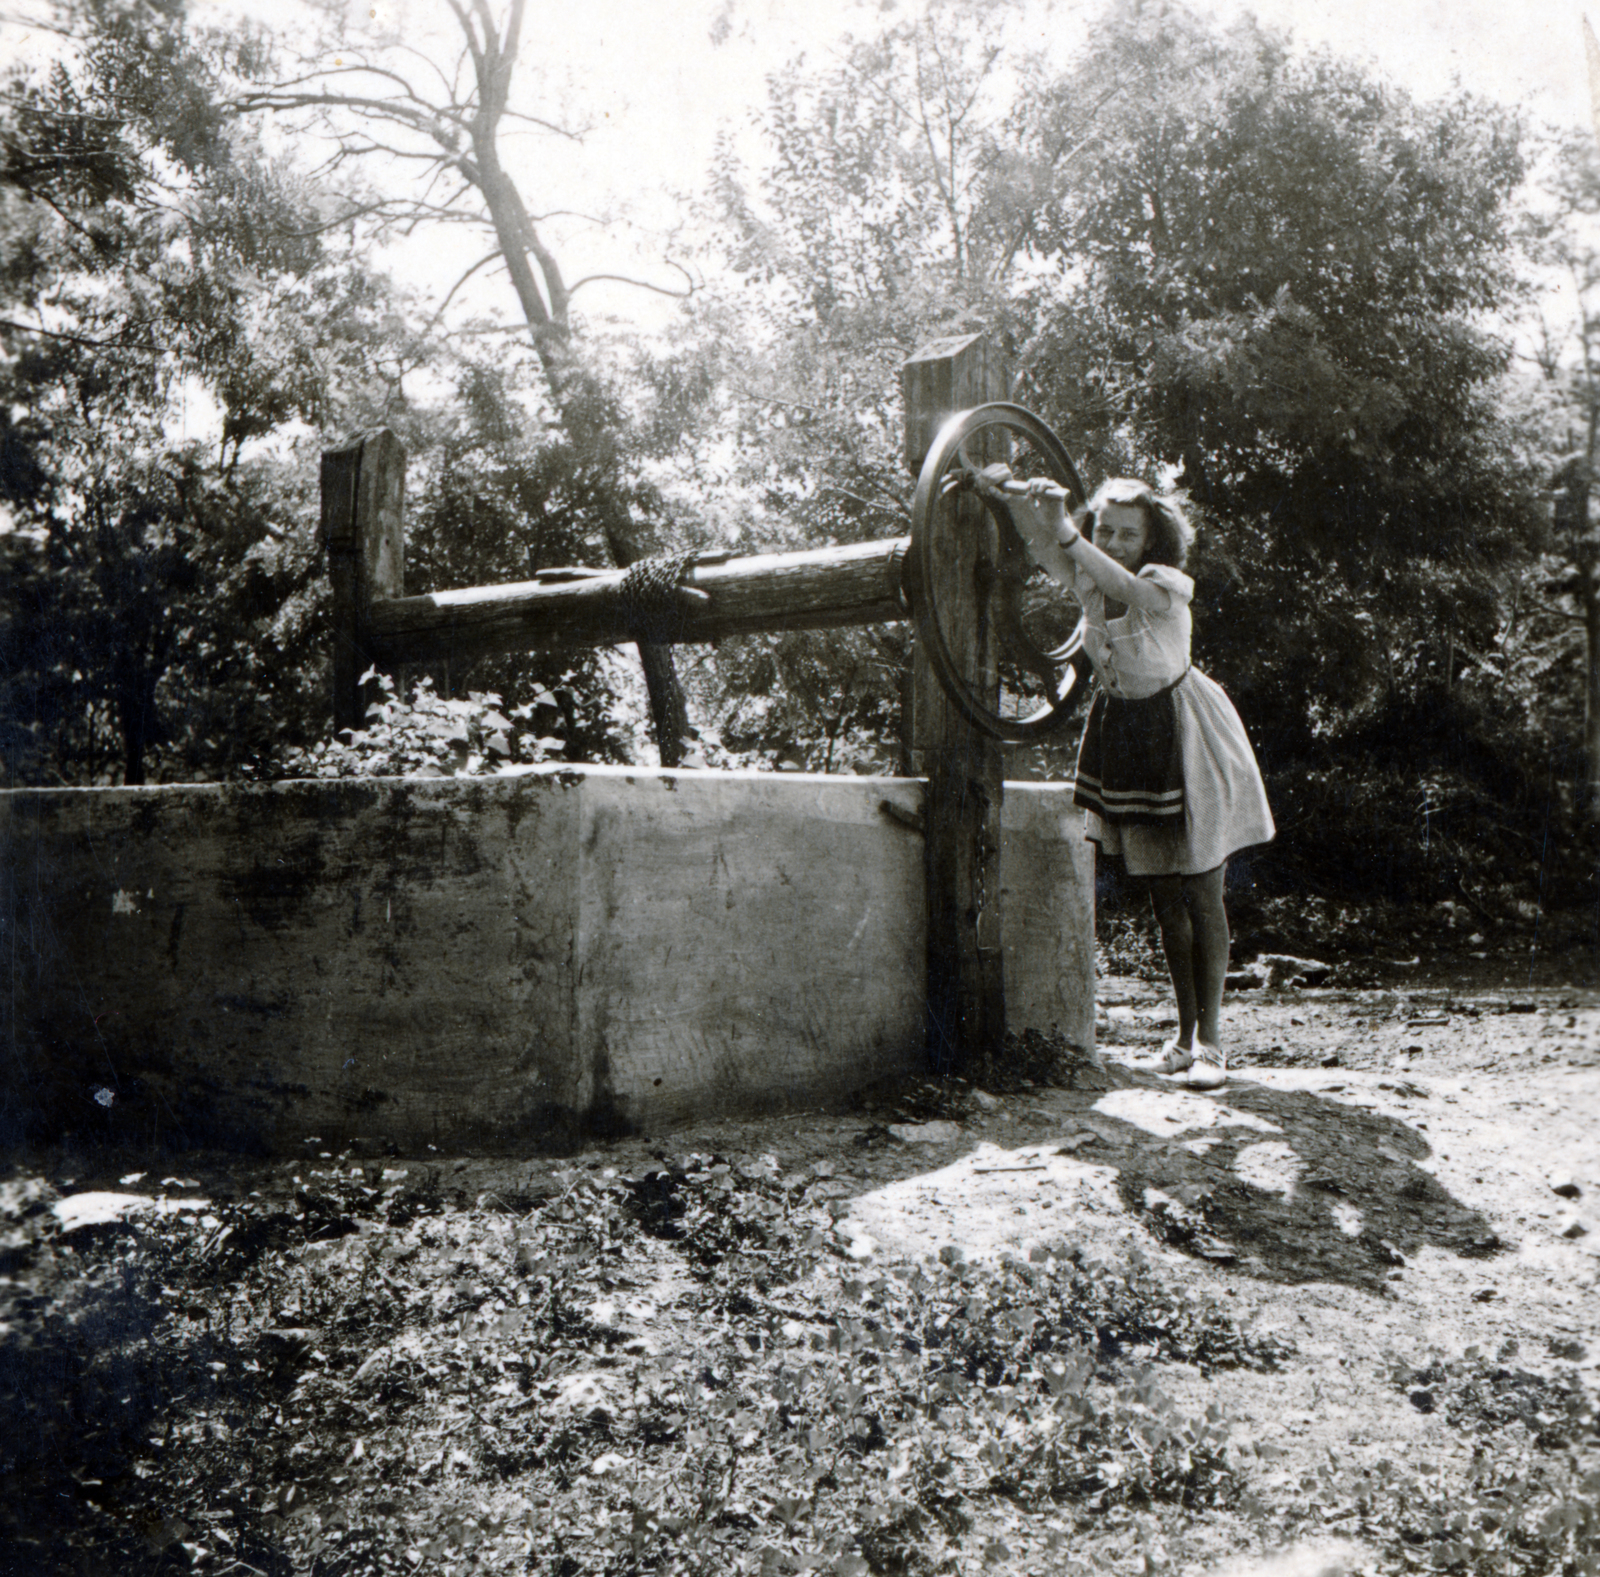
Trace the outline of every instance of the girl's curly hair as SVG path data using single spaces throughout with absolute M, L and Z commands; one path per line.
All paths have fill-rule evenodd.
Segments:
M 1109 505 L 1135 506 L 1143 510 L 1148 526 L 1148 537 L 1140 566 L 1153 563 L 1183 569 L 1195 533 L 1175 495 L 1158 495 L 1147 483 L 1135 478 L 1112 478 L 1102 484 L 1087 503 L 1082 515 L 1092 541 L 1103 509 Z

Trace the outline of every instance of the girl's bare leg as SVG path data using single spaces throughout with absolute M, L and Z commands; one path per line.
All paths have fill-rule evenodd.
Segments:
M 1191 925 L 1191 988 L 1196 1004 L 1196 1020 L 1199 1039 L 1207 1045 L 1221 1046 L 1220 1012 L 1231 941 L 1224 901 L 1225 864 L 1203 873 L 1182 878 L 1183 901 Z
M 1199 1001 L 1196 988 L 1195 930 L 1185 892 L 1187 878 L 1173 875 L 1149 878 L 1152 907 L 1160 929 L 1163 949 L 1173 986 L 1179 1017 L 1178 1046 L 1191 1051 L 1199 1017 Z

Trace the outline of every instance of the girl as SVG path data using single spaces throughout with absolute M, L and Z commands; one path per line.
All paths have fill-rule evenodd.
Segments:
M 1224 903 L 1224 863 L 1235 850 L 1272 839 L 1275 831 L 1257 762 L 1237 713 L 1223 689 L 1190 665 L 1192 579 L 1182 572 L 1193 532 L 1177 503 L 1133 479 L 1114 479 L 1101 486 L 1079 518 L 1087 535 L 1065 514 L 1065 493 L 1045 478 L 1006 500 L 1039 565 L 1076 592 L 1084 609 L 1080 633 L 1099 683 L 1080 748 L 1074 800 L 1087 811 L 1087 837 L 1106 854 L 1121 854 L 1129 873 L 1147 878 L 1177 1001 L 1180 1033 L 1165 1045 L 1160 1070 L 1200 1089 L 1215 1089 L 1226 1081 L 1220 1010 L 1230 940 Z

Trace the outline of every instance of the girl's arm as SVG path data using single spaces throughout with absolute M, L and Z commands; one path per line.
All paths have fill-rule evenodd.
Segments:
M 1012 520 L 1023 538 L 1034 561 L 1055 579 L 1075 590 L 1078 568 L 1060 540 L 1061 526 L 1065 519 L 1065 492 L 1061 494 L 1053 510 L 1044 505 L 1028 484 L 1013 481 L 1005 483 L 1001 489 Z
M 1167 612 L 1171 606 L 1170 593 L 1164 588 L 1127 570 L 1082 535 L 1066 518 L 1066 491 L 1043 478 L 1026 484 L 1008 483 L 1005 490 L 1012 517 L 1035 559 L 1052 577 L 1071 587 L 1080 572 L 1087 575 L 1108 598 L 1152 612 Z M 1026 491 L 1012 491 L 1020 486 Z

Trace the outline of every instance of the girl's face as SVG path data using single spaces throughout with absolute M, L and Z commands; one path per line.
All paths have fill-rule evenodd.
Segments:
M 1125 569 L 1136 571 L 1147 547 L 1149 535 L 1149 523 L 1144 509 L 1136 504 L 1111 503 L 1100 510 L 1094 537 L 1095 544 Z

